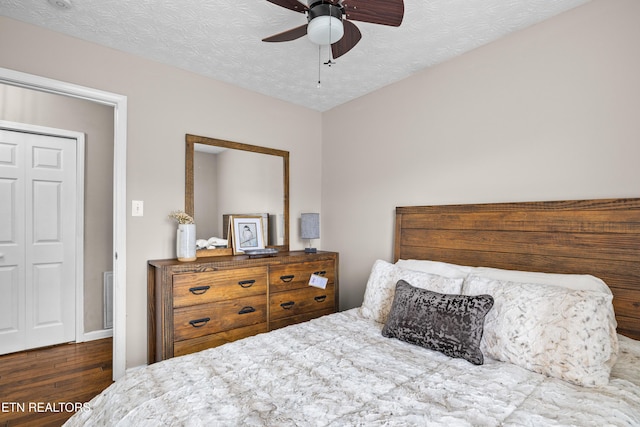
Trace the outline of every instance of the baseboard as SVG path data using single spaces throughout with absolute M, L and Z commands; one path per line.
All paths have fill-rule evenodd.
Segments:
M 84 333 L 83 338 L 84 342 L 113 337 L 113 329 L 102 329 L 104 330 L 99 330 L 95 331 L 87 332 Z

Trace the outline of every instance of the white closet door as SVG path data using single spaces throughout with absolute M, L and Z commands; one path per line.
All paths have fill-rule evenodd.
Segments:
M 76 140 L 72 139 L 13 131 L 0 130 L 0 222 L 0 291 L 0 354 L 67 342 L 75 340 L 75 302 L 76 236 Z

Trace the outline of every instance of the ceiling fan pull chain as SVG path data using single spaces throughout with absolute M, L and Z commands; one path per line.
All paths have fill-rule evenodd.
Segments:
M 321 45 L 318 45 L 318 51 L 319 49 L 318 58 L 318 77 L 317 88 L 321 88 Z

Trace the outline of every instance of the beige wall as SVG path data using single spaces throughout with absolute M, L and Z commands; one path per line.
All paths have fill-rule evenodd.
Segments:
M 197 238 L 207 240 L 211 237 L 222 237 L 221 229 L 222 220 L 217 211 L 218 179 L 216 178 L 218 170 L 217 165 L 217 155 L 213 153 L 209 153 L 194 151 L 194 220 L 197 224 L 196 229 Z
M 369 269 L 376 258 L 391 260 L 395 206 L 461 203 L 548 200 L 640 196 L 640 77 L 640 3 L 636 0 L 596 0 L 588 4 L 327 112 L 323 115 L 322 248 L 340 251 L 341 308 L 360 306 Z M 333 126 L 337 121 L 349 126 Z
M 146 363 L 146 262 L 150 259 L 175 257 L 175 225 L 167 216 L 171 211 L 184 208 L 184 138 L 187 133 L 275 148 L 290 151 L 290 211 L 292 219 L 298 218 L 301 212 L 320 210 L 320 185 L 321 123 L 320 113 L 183 71 L 6 18 L 0 16 L 0 67 L 16 70 L 128 96 L 127 205 L 127 368 Z M 144 200 L 144 217 L 130 217 L 130 200 Z M 298 237 L 298 227 L 291 226 L 291 248 L 300 249 L 305 245 Z
M 112 206 L 113 196 L 113 143 L 114 115 L 112 107 L 78 99 L 0 84 L 0 120 L 4 120 L 75 131 L 85 133 L 85 194 L 84 285 L 84 320 L 85 332 L 103 330 L 103 273 L 112 270 L 113 212 Z
M 283 178 L 284 158 L 277 156 L 238 150 L 226 150 L 218 154 L 218 174 L 217 178 L 219 182 L 218 193 L 218 216 L 233 214 L 255 214 L 262 213 L 281 216 L 284 208 L 284 197 Z M 268 230 L 268 224 L 264 224 L 266 230 Z M 283 244 L 284 239 L 278 243 Z
M 222 216 L 232 214 L 247 214 L 268 213 L 270 218 L 282 217 L 284 204 L 283 171 L 283 157 L 247 151 L 228 149 L 216 154 L 198 151 L 198 144 L 196 144 L 194 155 L 194 219 L 197 224 L 197 239 L 227 236 Z M 283 235 L 278 241 L 274 240 L 269 243 L 265 238 L 265 244 L 280 245 L 284 242 Z M 266 232 L 270 224 L 263 224 Z

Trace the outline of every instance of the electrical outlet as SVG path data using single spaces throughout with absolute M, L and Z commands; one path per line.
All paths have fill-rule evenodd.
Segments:
M 143 201 L 132 200 L 132 216 L 143 216 Z

